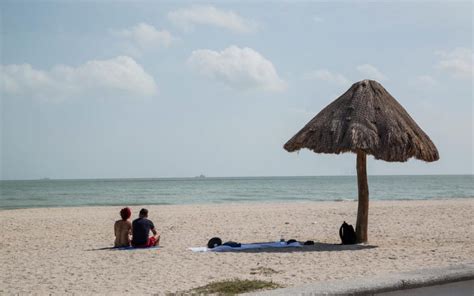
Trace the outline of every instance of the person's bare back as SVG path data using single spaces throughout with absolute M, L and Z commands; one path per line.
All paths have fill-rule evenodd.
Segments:
M 129 208 L 123 208 L 120 212 L 122 219 L 115 222 L 114 227 L 115 239 L 114 246 L 117 247 L 126 247 L 130 246 L 131 240 L 130 240 L 132 225 L 130 221 L 128 220 L 131 216 L 131 212 Z
M 119 220 L 117 221 L 116 221 L 114 226 L 115 234 L 115 241 L 114 246 L 117 247 L 121 247 L 130 246 L 130 238 L 132 225 L 130 221 L 127 221 Z

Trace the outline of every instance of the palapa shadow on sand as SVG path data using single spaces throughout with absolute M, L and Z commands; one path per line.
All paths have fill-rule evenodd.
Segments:
M 322 252 L 345 251 L 354 251 L 370 249 L 376 248 L 379 246 L 362 244 L 348 245 L 321 243 L 315 242 L 315 245 L 306 245 L 301 247 L 283 248 L 269 248 L 253 249 L 234 251 L 225 251 L 230 252 L 259 253 L 287 253 L 310 252 Z

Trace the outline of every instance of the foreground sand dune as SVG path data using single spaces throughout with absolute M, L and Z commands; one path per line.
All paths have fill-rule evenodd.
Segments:
M 119 207 L 97 207 L 30 209 L 0 211 L 3 238 L 0 242 L 0 294 L 26 293 L 45 294 L 123 294 L 127 293 L 144 294 L 182 291 L 214 281 L 231 278 L 272 280 L 286 287 L 306 283 L 334 279 L 344 279 L 431 267 L 439 267 L 474 261 L 473 226 L 473 199 L 426 201 L 371 201 L 369 217 L 369 245 L 374 247 L 358 246 L 335 246 L 339 241 L 337 230 L 343 219 L 355 225 L 357 202 L 335 202 L 210 205 L 148 206 L 151 218 L 162 234 L 162 249 L 129 251 L 99 250 L 113 244 L 113 223 L 118 217 Z M 211 236 L 219 236 L 225 241 L 254 242 L 293 238 L 304 241 L 310 239 L 320 243 L 315 246 L 294 250 L 264 251 L 245 253 L 192 253 L 187 247 L 204 245 Z M 134 218 L 141 207 L 134 206 L 132 212 Z

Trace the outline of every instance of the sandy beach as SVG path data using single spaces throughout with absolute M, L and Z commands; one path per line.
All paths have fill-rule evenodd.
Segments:
M 122 251 L 103 249 L 113 245 L 113 222 L 118 219 L 119 207 L 51 208 L 8 210 L 0 211 L 0 221 L 3 231 L 3 238 L 0 242 L 0 259 L 2 270 L 0 277 L 0 294 L 62 294 L 66 293 L 85 294 L 163 294 L 188 290 L 214 281 L 233 278 L 271 280 L 285 287 L 334 279 L 348 279 L 432 267 L 439 267 L 474 261 L 473 224 L 472 214 L 474 199 L 453 200 L 393 201 L 371 201 L 369 216 L 369 244 L 359 246 L 339 246 L 338 229 L 343 220 L 355 225 L 357 202 L 263 203 L 208 205 L 149 206 L 149 216 L 162 234 L 161 249 Z M 318 244 L 298 249 L 290 249 L 232 253 L 192 253 L 187 247 L 204 246 L 212 236 L 219 236 L 224 241 L 230 240 L 246 243 L 278 240 L 282 235 L 285 239 L 314 240 Z M 136 217 L 141 206 L 132 206 L 132 218 Z

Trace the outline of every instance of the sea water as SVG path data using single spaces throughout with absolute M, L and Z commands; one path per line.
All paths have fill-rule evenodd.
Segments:
M 187 204 L 254 202 L 330 201 L 356 200 L 357 196 L 357 176 L 317 176 L 315 177 L 250 177 L 228 178 L 178 178 L 156 179 L 104 179 L 82 180 L 39 180 L 17 181 L 0 181 L 0 209 L 41 207 L 116 205 Z M 370 200 L 408 200 L 431 199 L 474 198 L 474 175 L 431 175 L 429 176 L 368 176 Z

